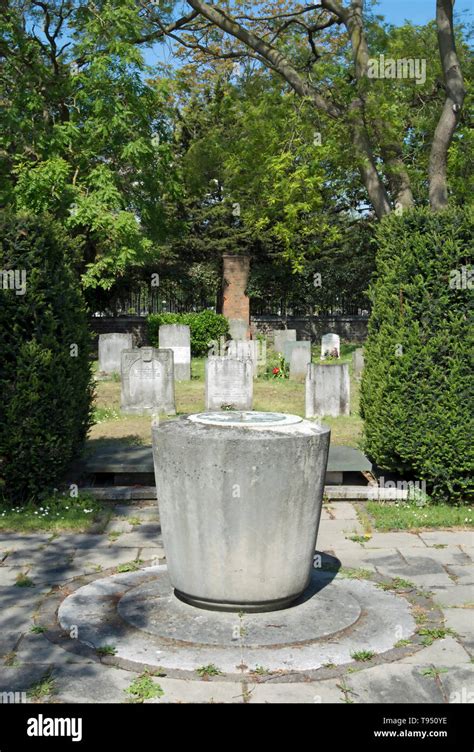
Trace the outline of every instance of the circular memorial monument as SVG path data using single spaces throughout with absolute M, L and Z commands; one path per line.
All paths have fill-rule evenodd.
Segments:
M 259 412 L 222 411 L 193 415 L 153 427 L 153 450 L 158 501 L 170 581 L 178 597 L 193 605 L 211 609 L 234 611 L 269 611 L 283 608 L 297 599 L 309 584 L 320 516 L 331 429 L 293 415 Z

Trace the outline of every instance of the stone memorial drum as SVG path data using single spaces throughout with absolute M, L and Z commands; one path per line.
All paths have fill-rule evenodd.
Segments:
M 169 576 L 177 595 L 188 603 L 205 608 L 234 611 L 269 611 L 284 608 L 303 593 L 310 579 L 320 517 L 331 429 L 293 415 L 246 411 L 224 411 L 191 415 L 153 427 L 153 451 L 158 501 Z

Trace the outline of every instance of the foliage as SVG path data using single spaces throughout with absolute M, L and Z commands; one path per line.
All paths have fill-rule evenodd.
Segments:
M 380 468 L 398 473 L 407 478 L 426 482 L 428 493 L 439 501 L 467 501 L 472 491 L 472 419 L 470 408 L 472 393 L 472 367 L 471 284 L 468 280 L 469 249 L 473 234 L 473 211 L 468 209 L 431 214 L 426 210 L 419 209 L 383 220 L 378 229 L 377 275 L 371 290 L 373 308 L 365 351 L 365 364 L 361 388 L 361 411 L 365 421 L 365 452 Z
M 142 51 L 130 40 L 144 29 L 133 0 L 100 1 L 95 6 L 76 0 L 40 3 L 28 3 L 12 0 L 0 18 L 2 65 L 0 72 L 0 94 L 3 106 L 0 111 L 0 204 L 37 213 L 47 211 L 60 220 L 70 233 L 81 240 L 81 253 L 77 263 L 85 288 L 109 289 L 129 271 L 150 260 L 156 243 L 163 235 L 165 224 L 163 194 L 173 197 L 180 189 L 172 163 L 171 134 L 167 120 L 168 96 L 165 80 L 146 81 L 150 69 L 144 64 Z
M 167 324 L 182 324 L 190 326 L 191 344 L 191 351 L 193 356 L 207 355 L 212 342 L 219 343 L 221 337 L 227 337 L 228 333 L 228 322 L 225 317 L 210 310 L 206 310 L 199 313 L 181 313 L 151 314 L 148 318 L 148 337 L 151 344 L 158 347 L 159 326 Z
M 0 426 L 0 493 L 5 501 L 21 504 L 47 496 L 63 475 L 71 459 L 81 447 L 89 428 L 92 393 L 91 370 L 89 358 L 91 342 L 84 305 L 72 267 L 73 249 L 61 228 L 47 216 L 15 215 L 7 210 L 0 213 L 0 269 L 4 270 L 0 292 L 0 387 L 3 411 Z M 4 283 L 9 270 L 24 276 L 25 286 L 22 294 Z
M 141 703 L 145 700 L 156 698 L 163 696 L 164 692 L 161 686 L 153 680 L 153 674 L 147 671 L 145 672 L 132 681 L 129 687 L 124 691 L 128 694 L 132 696 L 132 702 Z M 164 675 L 161 672 L 160 675 Z

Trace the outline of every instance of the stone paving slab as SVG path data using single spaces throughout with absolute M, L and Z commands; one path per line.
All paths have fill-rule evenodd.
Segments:
M 424 551 L 415 553 L 415 556 L 429 557 L 429 559 L 444 566 L 452 564 L 462 566 L 472 564 L 472 561 L 468 555 L 461 546 L 455 545 L 447 545 L 443 548 L 436 548 L 430 545 Z M 410 554 L 406 554 L 405 558 L 409 558 Z
M 399 663 L 402 664 L 448 666 L 470 663 L 470 655 L 453 636 L 448 636 L 442 639 L 434 640 L 433 644 L 413 654 L 402 659 Z
M 474 567 L 470 566 L 465 566 L 449 565 L 446 567 L 449 574 L 453 575 L 458 584 L 467 585 L 474 585 Z
M 166 556 L 164 548 L 159 546 L 155 547 L 148 547 L 140 549 L 139 556 L 141 560 L 146 561 L 156 559 L 160 560 L 160 562 L 166 558 Z
M 357 520 L 357 513 L 355 507 L 351 504 L 347 502 L 341 501 L 331 505 L 331 514 L 335 520 Z
M 417 534 L 405 532 L 391 532 L 383 533 L 375 532 L 369 540 L 364 545 L 366 549 L 387 548 L 407 549 L 414 548 L 421 548 L 425 550 L 427 545 L 423 539 L 419 536 Z
M 52 675 L 54 682 L 54 691 L 53 698 L 55 702 L 76 703 L 121 703 L 129 701 L 132 696 L 125 691 L 138 676 L 136 672 L 131 672 L 97 663 L 62 665 L 54 668 Z
M 17 631 L 2 631 L 0 634 L 0 666 L 5 656 L 12 652 L 16 645 L 20 639 L 21 633 Z
M 470 609 L 450 607 L 452 608 L 445 608 L 443 612 L 445 619 L 445 623 L 447 627 L 453 629 L 459 636 L 463 645 L 470 653 L 474 653 L 474 610 Z
M 0 551 L 32 550 L 48 543 L 52 537 L 52 533 L 22 534 L 24 535 L 14 532 L 10 533 L 2 532 L 0 535 Z
M 440 703 L 444 702 L 443 694 L 434 679 L 421 673 L 425 667 L 417 665 L 403 665 L 398 663 L 381 665 L 354 673 L 346 674 L 344 678 L 344 683 L 348 688 L 348 696 L 354 703 L 398 703 L 407 704 L 430 703 Z
M 161 530 L 158 525 L 151 528 L 151 526 L 147 526 L 147 530 L 143 530 L 139 528 L 134 530 L 133 532 L 121 534 L 116 543 L 121 547 L 132 547 L 130 548 L 147 547 L 162 544 Z M 145 526 L 141 526 L 142 529 Z
M 19 576 L 26 573 L 29 567 L 21 566 L 14 567 L 3 565 L 0 568 L 0 594 L 2 593 L 2 589 L 6 587 L 10 588 L 14 586 Z
M 331 534 L 331 530 L 326 530 L 317 534 L 316 549 L 320 551 L 330 552 L 336 550 L 343 552 L 343 551 L 357 553 L 364 550 L 360 544 L 350 540 L 340 533 Z
M 161 687 L 164 693 L 162 696 L 146 700 L 144 704 L 192 703 L 244 703 L 244 688 L 240 682 L 204 681 L 155 677 L 153 681 Z
M 24 665 L 12 667 L 2 666 L 0 673 L 0 692 L 25 692 L 30 689 L 33 685 L 39 682 L 48 674 L 50 667 L 40 664 L 24 664 Z
M 446 589 L 452 587 L 453 581 L 446 572 L 435 574 L 428 574 L 416 575 L 416 569 L 412 569 L 407 575 L 411 581 L 421 589 L 431 591 L 433 592 Z
M 249 703 L 253 704 L 257 703 L 314 704 L 341 703 L 345 702 L 344 694 L 340 688 L 340 682 L 337 680 L 324 680 L 324 681 L 304 683 L 276 683 L 268 682 L 256 684 L 249 683 L 248 688 L 250 695 Z
M 363 529 L 358 520 L 354 519 L 322 519 L 320 524 L 319 533 L 324 535 L 328 534 L 332 535 L 337 534 L 341 534 L 345 537 L 354 534 L 363 534 Z
M 468 666 L 458 666 L 451 669 L 448 672 L 440 674 L 440 679 L 444 693 L 449 703 L 461 703 L 474 704 L 474 665 Z
M 75 548 L 63 548 L 61 545 L 56 547 L 50 544 L 44 548 L 26 549 L 19 549 L 9 554 L 4 560 L 3 564 L 9 566 L 39 565 L 44 568 L 51 567 L 63 566 L 70 562 L 74 556 Z
M 449 606 L 458 606 L 468 604 L 474 604 L 474 586 L 453 584 L 451 587 L 434 591 L 433 600 L 442 607 Z
M 93 661 L 73 652 L 64 650 L 58 645 L 49 641 L 43 634 L 38 634 L 30 633 L 23 636 L 15 652 L 15 656 L 21 664 L 52 664 L 91 663 Z
M 107 569 L 113 567 L 138 559 L 139 548 L 138 546 L 131 548 L 126 547 L 122 548 L 117 545 L 112 547 L 102 547 L 95 550 L 91 550 L 83 551 L 76 555 L 74 559 L 74 564 L 79 568 L 88 569 L 94 565 L 103 569 Z
M 346 673 L 342 678 L 308 682 L 244 681 L 203 681 L 165 677 L 156 679 L 166 692 L 157 702 L 308 703 L 344 702 L 346 698 L 355 702 L 474 702 L 474 666 L 470 662 L 474 649 L 474 610 L 462 606 L 474 602 L 474 534 L 468 531 L 450 531 L 374 533 L 363 545 L 347 539 L 350 534 L 363 534 L 353 505 L 343 500 L 323 508 L 317 551 L 327 551 L 326 564 L 340 562 L 343 567 L 375 571 L 386 577 L 401 577 L 434 594 L 433 599 L 442 608 L 446 626 L 457 632 L 392 663 L 387 663 Z M 146 561 L 164 558 L 157 503 L 147 505 L 114 505 L 114 517 L 104 534 L 67 533 L 63 535 L 0 533 L 0 691 L 24 691 L 42 678 L 50 667 L 54 667 L 55 689 L 54 702 L 127 702 L 131 698 L 124 691 L 139 674 L 99 663 L 96 656 L 85 658 L 47 640 L 44 635 L 30 633 L 41 601 L 52 586 L 65 584 L 78 575 L 106 570 L 138 559 Z M 19 587 L 14 584 L 21 571 L 33 580 L 35 587 Z M 422 670 L 433 666 L 445 670 L 436 678 L 421 675 Z M 5 666 L 3 660 L 15 649 L 16 666 Z M 143 523 L 134 527 L 126 520 L 131 517 L 139 518 Z M 113 541 L 107 537 L 112 530 L 123 533 Z M 346 695 L 338 685 L 347 687 Z
M 428 545 L 438 544 L 459 545 L 464 545 L 472 547 L 474 544 L 474 533 L 469 531 L 450 531 L 440 530 L 438 531 L 420 532 L 419 535 L 422 540 Z
M 0 589 L 0 600 L 1 604 L 0 615 L 0 634 L 11 631 L 16 631 L 20 632 L 30 628 L 33 623 L 33 616 L 42 598 L 41 591 L 37 588 L 19 588 L 15 586 L 13 587 Z

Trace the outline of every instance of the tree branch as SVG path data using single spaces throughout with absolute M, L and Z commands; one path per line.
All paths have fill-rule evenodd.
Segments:
M 195 10 L 228 34 L 239 40 L 252 49 L 277 72 L 282 76 L 299 95 L 310 99 L 316 107 L 332 117 L 336 118 L 341 115 L 340 109 L 323 97 L 299 75 L 296 70 L 280 51 L 240 24 L 218 7 L 209 5 L 203 0 L 187 0 L 188 4 Z

